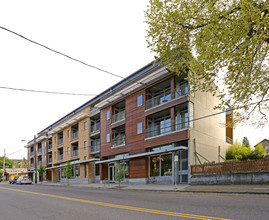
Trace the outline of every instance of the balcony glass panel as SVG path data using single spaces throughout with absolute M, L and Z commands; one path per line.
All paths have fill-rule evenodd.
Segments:
M 57 146 L 64 144 L 63 143 L 63 139 L 59 139 L 57 142 Z
M 121 145 L 125 145 L 125 135 L 119 135 L 115 137 L 112 141 L 112 147 L 116 147 Z
M 71 157 L 77 157 L 78 155 L 78 150 L 75 150 L 71 151 Z
M 74 140 L 78 138 L 78 130 L 77 132 L 73 132 L 71 135 L 71 140 Z
M 63 159 L 63 154 L 60 155 L 59 154 L 57 159 L 59 160 L 57 161 L 62 161 Z
M 166 89 L 160 92 L 153 94 L 148 94 L 148 96 L 152 97 L 150 98 L 146 101 L 146 109 L 149 109 L 162 104 L 167 102 L 171 100 L 171 91 L 169 87 L 168 89 Z
M 125 120 L 125 110 L 119 112 L 118 113 L 113 115 L 112 118 L 112 123 L 123 120 Z

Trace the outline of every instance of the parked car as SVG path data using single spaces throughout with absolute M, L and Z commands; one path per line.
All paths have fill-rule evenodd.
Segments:
M 16 183 L 18 178 L 20 177 L 16 176 L 14 177 L 13 177 L 9 180 L 9 184 L 15 184 Z
M 18 178 L 16 184 L 32 184 L 32 179 L 28 176 L 22 176 Z

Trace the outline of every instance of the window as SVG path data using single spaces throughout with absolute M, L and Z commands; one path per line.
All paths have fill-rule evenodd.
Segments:
M 137 134 L 141 134 L 142 132 L 142 122 L 138 122 L 140 123 L 137 123 Z
M 95 164 L 95 176 L 100 176 L 100 164 Z
M 70 153 L 70 147 L 68 147 L 68 156 Z
M 84 141 L 84 150 L 88 149 L 87 148 L 87 141 Z
M 110 110 L 108 110 L 107 113 L 107 120 L 111 119 L 110 118 Z
M 70 130 L 66 131 L 68 132 L 68 137 L 70 137 Z
M 142 100 L 143 96 L 142 95 L 138 95 L 140 96 L 137 96 L 137 107 L 141 106 L 143 101 Z
M 172 176 L 172 154 L 168 154 L 166 155 L 154 156 L 150 158 L 150 176 L 154 177 L 159 176 Z
M 87 156 L 84 156 L 84 160 L 87 160 Z
M 55 144 L 56 142 L 56 137 L 54 138 L 55 140 Z
M 84 130 L 87 130 L 87 122 L 84 122 Z
M 110 134 L 107 134 L 106 140 L 107 138 L 107 143 L 110 142 Z

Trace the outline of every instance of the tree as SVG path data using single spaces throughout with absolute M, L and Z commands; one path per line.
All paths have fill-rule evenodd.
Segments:
M 21 162 L 21 168 L 27 168 L 27 162 L 25 158 L 23 158 Z
M 118 181 L 119 185 L 120 188 L 120 184 L 124 179 L 124 165 L 119 162 L 117 162 L 115 168 L 115 180 Z
M 249 141 L 247 137 L 244 137 L 242 143 L 245 147 L 250 147 Z
M 5 168 L 12 168 L 14 164 L 14 161 L 9 159 L 10 158 L 5 157 Z M 0 169 L 3 169 L 3 157 L 0 157 Z
M 44 166 L 41 165 L 43 164 L 41 164 L 38 169 L 37 171 L 38 171 L 40 179 L 44 180 L 42 179 L 43 175 L 43 174 L 46 170 Z
M 267 121 L 266 112 L 268 112 L 269 86 L 269 69 L 268 65 L 269 53 L 269 1 L 261 0 L 158 0 L 150 0 L 150 4 L 145 14 L 146 18 L 146 22 L 149 26 L 147 33 L 147 39 L 148 45 L 156 55 L 154 59 L 159 60 L 172 71 L 178 74 L 189 72 L 188 77 L 193 91 L 200 91 L 211 92 L 220 99 L 220 103 L 217 108 L 224 110 L 229 106 L 237 110 L 233 112 L 233 122 L 250 120 L 256 116 L 254 123 L 262 125 Z M 220 91 L 217 90 L 217 85 Z
M 67 162 L 66 169 L 65 169 L 67 181 L 67 185 L 69 185 L 69 180 L 72 176 L 73 169 L 71 164 L 69 163 L 71 162 Z
M 262 144 L 258 144 L 253 151 L 250 147 L 246 147 L 243 143 L 242 146 L 240 143 L 236 142 L 235 143 L 231 145 L 231 147 L 227 149 L 226 154 L 226 160 L 234 160 L 239 161 L 243 160 L 256 159 L 262 159 L 264 158 L 266 154 L 266 150 L 263 148 Z

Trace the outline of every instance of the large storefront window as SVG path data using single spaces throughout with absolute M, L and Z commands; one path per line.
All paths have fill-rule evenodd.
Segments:
M 163 155 L 150 157 L 150 176 L 154 177 L 161 176 L 172 176 L 172 154 L 166 154 L 168 155 Z
M 75 177 L 79 177 L 80 175 L 80 167 L 81 166 L 78 165 L 74 166 L 75 176 Z
M 100 164 L 95 164 L 95 176 L 100 176 Z

